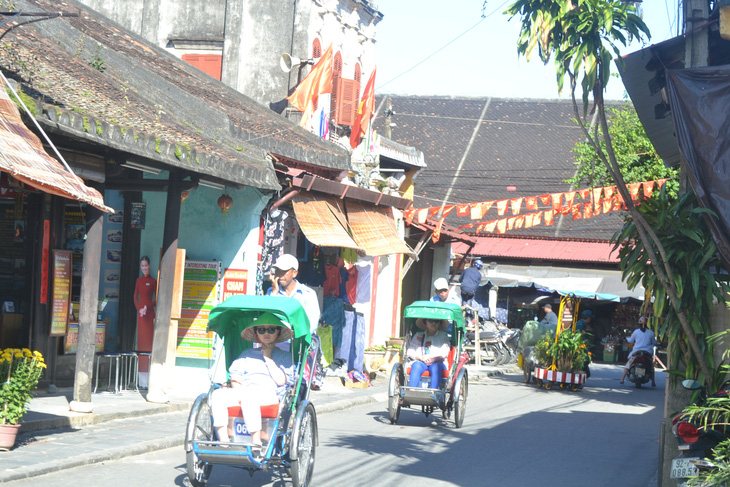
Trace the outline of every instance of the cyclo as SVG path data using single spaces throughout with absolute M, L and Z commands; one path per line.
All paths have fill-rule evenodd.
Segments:
M 240 408 L 228 407 L 229 423 L 234 422 L 233 435 L 230 442 L 224 443 L 219 440 L 212 421 L 211 394 L 225 384 L 212 382 L 209 392 L 199 395 L 191 409 L 186 429 L 185 446 L 188 478 L 194 487 L 205 486 L 214 465 L 229 465 L 247 470 L 251 476 L 258 470 L 266 471 L 272 467 L 283 467 L 291 477 L 295 487 L 304 487 L 310 485 L 314 465 L 315 447 L 318 443 L 317 419 L 314 405 L 308 400 L 312 382 L 315 375 L 319 350 L 319 340 L 310 334 L 310 323 L 300 303 L 292 298 L 264 296 L 236 295 L 211 310 L 207 330 L 214 331 L 223 341 L 223 353 L 227 370 L 244 349 L 253 347 L 253 343 L 240 339 L 243 329 L 256 325 L 254 320 L 266 312 L 275 314 L 292 333 L 290 348 L 295 369 L 295 382 L 287 385 L 286 393 L 276 412 L 270 407 L 261 407 L 262 422 L 268 437 L 262 446 L 254 445 L 240 415 Z M 211 370 L 217 370 L 217 363 Z
M 463 426 L 468 390 L 468 373 L 461 358 L 465 331 L 464 319 L 460 305 L 452 303 L 425 301 L 416 301 L 404 309 L 404 317 L 406 328 L 406 337 L 403 351 L 407 350 L 414 333 L 420 330 L 416 326 L 417 319 L 430 319 L 447 320 L 451 322 L 450 341 L 451 345 L 439 388 L 433 389 L 426 387 L 410 387 L 406 385 L 410 372 L 410 367 L 405 367 L 403 363 L 396 363 L 391 372 L 388 391 L 389 396 L 388 409 L 390 422 L 396 425 L 402 407 L 420 406 L 423 413 L 428 417 L 437 407 L 441 410 L 444 419 L 449 419 L 453 410 L 456 428 Z M 419 382 L 430 381 L 430 374 L 427 369 Z

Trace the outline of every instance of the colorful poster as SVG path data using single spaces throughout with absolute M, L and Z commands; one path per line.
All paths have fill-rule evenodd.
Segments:
M 53 273 L 52 296 L 50 336 L 62 336 L 66 334 L 68 321 L 71 290 L 72 255 L 71 251 L 57 250 L 53 250 Z
M 207 359 L 212 358 L 213 333 L 207 333 L 208 316 L 211 309 L 219 303 L 219 282 L 222 268 L 220 262 L 214 261 L 189 261 L 185 263 L 181 315 L 178 326 L 176 357 L 200 359 Z

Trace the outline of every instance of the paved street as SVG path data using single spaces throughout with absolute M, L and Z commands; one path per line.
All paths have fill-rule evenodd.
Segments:
M 631 384 L 619 385 L 620 367 L 613 365 L 595 365 L 588 386 L 581 392 L 546 391 L 522 383 L 521 373 L 498 376 L 471 384 L 464 427 L 456 430 L 452 422 L 441 419 L 440 414 L 426 418 L 420 411 L 403 410 L 398 425 L 390 425 L 384 401 L 320 415 L 319 428 L 320 445 L 316 455 L 314 486 L 348 486 L 397 485 L 406 487 L 428 485 L 471 486 L 607 486 L 650 487 L 656 485 L 658 434 L 663 401 L 664 375 L 658 374 L 658 388 L 635 390 Z M 30 479 L 8 482 L 9 486 L 31 486 L 104 485 L 108 487 L 136 485 L 187 485 L 184 453 L 180 445 L 155 452 L 72 469 Z M 246 472 L 221 466 L 214 467 L 209 486 L 214 487 L 249 485 L 277 486 L 292 485 L 276 473 L 257 473 L 251 481 Z

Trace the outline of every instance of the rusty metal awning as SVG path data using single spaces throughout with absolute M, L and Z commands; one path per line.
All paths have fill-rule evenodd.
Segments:
M 94 189 L 89 187 L 77 176 L 68 170 L 58 161 L 47 154 L 37 136 L 26 127 L 22 121 L 17 106 L 10 99 L 5 90 L 0 90 L 0 170 L 6 172 L 14 178 L 30 186 L 50 194 L 87 203 L 106 212 L 115 211 L 105 205 L 101 194 Z

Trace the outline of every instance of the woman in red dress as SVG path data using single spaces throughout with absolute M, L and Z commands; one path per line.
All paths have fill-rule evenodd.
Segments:
M 149 257 L 143 256 L 140 260 L 140 266 L 143 276 L 139 277 L 136 282 L 134 294 L 134 303 L 137 310 L 137 351 L 151 352 L 152 348 L 155 316 L 156 294 L 156 280 L 150 276 L 150 262 Z M 142 355 L 139 359 L 138 371 L 139 369 L 139 386 L 146 388 L 147 384 L 149 364 L 149 358 Z

